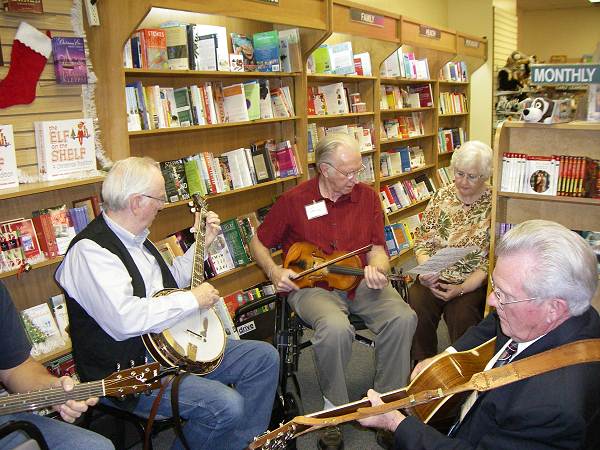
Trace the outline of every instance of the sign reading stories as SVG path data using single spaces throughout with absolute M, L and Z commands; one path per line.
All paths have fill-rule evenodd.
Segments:
M 535 64 L 531 66 L 531 84 L 596 84 L 600 83 L 600 64 Z

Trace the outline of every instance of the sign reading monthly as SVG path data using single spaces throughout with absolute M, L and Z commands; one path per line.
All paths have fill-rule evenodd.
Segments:
M 592 83 L 596 84 L 600 83 L 600 64 L 535 64 L 531 66 L 531 84 L 588 84 Z
M 350 19 L 353 21 L 362 23 L 368 25 L 382 27 L 384 26 L 384 16 L 378 15 L 362 10 L 351 8 L 350 11 Z

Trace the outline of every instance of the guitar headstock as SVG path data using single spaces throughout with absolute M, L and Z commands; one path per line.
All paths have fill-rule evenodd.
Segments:
M 196 193 L 191 195 L 192 200 L 189 202 L 190 209 L 191 207 L 191 212 L 195 213 L 196 212 L 206 212 L 208 208 L 206 201 L 200 194 Z
M 261 435 L 254 438 L 247 448 L 249 450 L 277 450 L 286 448 L 286 443 L 296 437 L 297 424 L 292 421 L 282 424 L 282 425 L 274 431 L 267 431 Z
M 136 394 L 155 389 L 160 388 L 161 384 L 160 379 L 160 366 L 158 362 L 154 362 L 148 364 L 134 367 L 116 372 L 103 379 L 106 396 L 121 397 L 130 394 Z

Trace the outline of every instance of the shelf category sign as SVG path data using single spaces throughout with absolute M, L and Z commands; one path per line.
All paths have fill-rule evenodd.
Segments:
M 370 12 L 354 8 L 350 8 L 350 20 L 364 24 L 373 26 L 382 27 L 384 26 L 384 16 L 374 14 Z
M 600 84 L 600 64 L 531 64 L 531 84 Z

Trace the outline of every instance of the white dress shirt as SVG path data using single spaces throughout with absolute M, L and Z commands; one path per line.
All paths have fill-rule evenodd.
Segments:
M 65 290 L 100 326 L 108 334 L 117 341 L 144 334 L 162 332 L 198 308 L 198 304 L 191 292 L 175 292 L 166 296 L 152 298 L 153 294 L 164 288 L 159 264 L 143 244 L 149 233 L 148 229 L 136 236 L 123 228 L 103 213 L 104 218 L 108 226 L 122 242 L 132 257 L 144 281 L 147 298 L 133 296 L 132 280 L 123 262 L 115 255 L 89 239 L 82 239 L 72 247 L 58 268 L 55 277 L 57 281 Z M 194 250 L 193 245 L 183 256 L 177 257 L 169 268 L 179 287 L 186 287 L 190 285 Z

